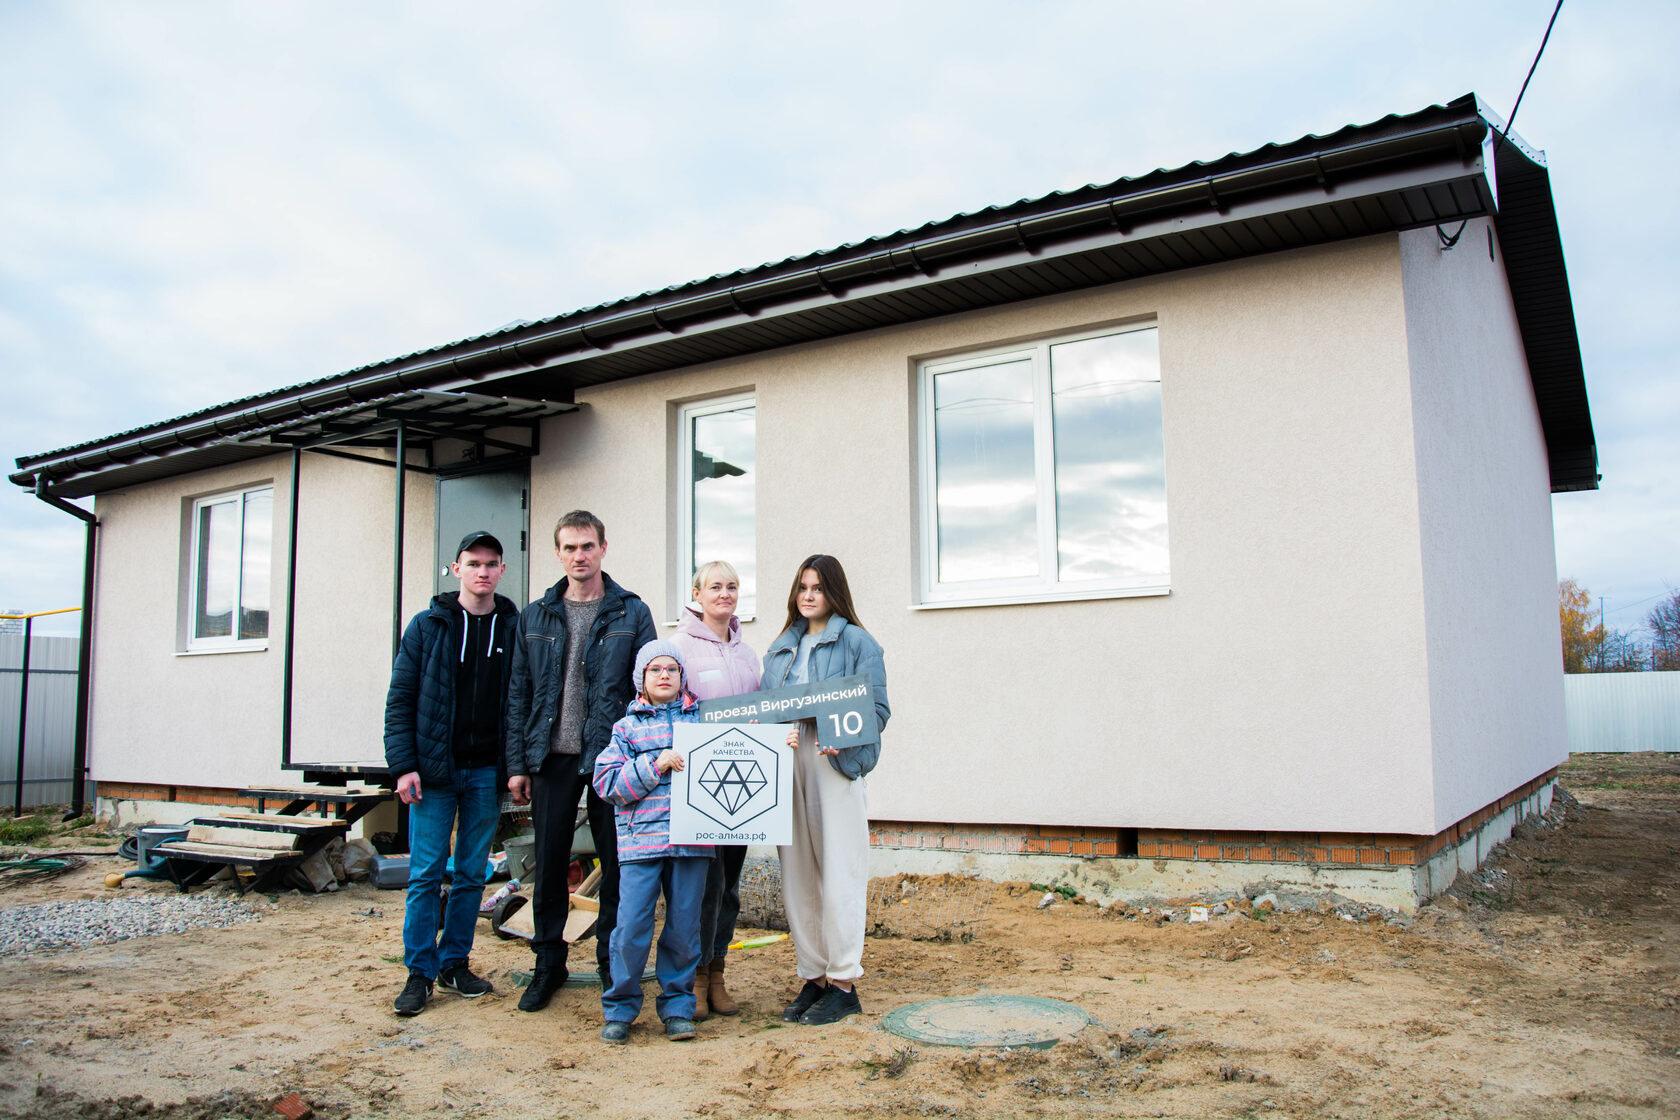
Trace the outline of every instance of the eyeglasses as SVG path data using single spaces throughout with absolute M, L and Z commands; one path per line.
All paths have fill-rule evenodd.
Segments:
M 680 674 L 682 670 L 679 666 L 661 666 L 651 665 L 647 667 L 646 672 L 662 676 L 667 675 Z

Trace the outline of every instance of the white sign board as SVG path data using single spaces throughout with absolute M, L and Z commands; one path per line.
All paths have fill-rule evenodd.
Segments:
M 714 724 L 676 723 L 672 747 L 684 758 L 684 769 L 672 774 L 671 841 L 675 844 L 789 844 L 792 837 L 792 749 L 785 744 L 790 724 Z

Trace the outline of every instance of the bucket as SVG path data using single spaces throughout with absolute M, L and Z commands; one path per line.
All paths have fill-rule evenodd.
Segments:
M 507 857 L 507 873 L 511 878 L 526 882 L 530 871 L 534 869 L 534 851 L 535 837 L 533 833 L 509 837 L 504 844 Z
M 146 826 L 137 829 L 137 856 L 138 866 L 144 870 L 160 870 L 164 864 L 164 858 L 151 856 L 151 850 L 156 846 L 178 840 L 185 840 L 190 832 L 186 827 L 168 826 Z

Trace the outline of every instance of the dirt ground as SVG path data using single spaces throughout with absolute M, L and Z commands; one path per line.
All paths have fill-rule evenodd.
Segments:
M 669 1118 L 977 1116 L 1362 1117 L 1676 1117 L 1680 1106 L 1680 755 L 1577 756 L 1566 766 L 1552 823 L 1521 828 L 1493 863 L 1408 921 L 1346 921 L 1332 910 L 1218 917 L 1197 925 L 1067 900 L 1039 910 L 1043 892 L 1023 884 L 995 891 L 981 936 L 963 943 L 871 937 L 859 990 L 867 1013 L 826 1029 L 783 1025 L 778 1012 L 795 988 L 789 943 L 730 954 L 730 985 L 747 1006 L 739 1017 L 708 1019 L 694 1043 L 666 1043 L 648 1006 L 628 1048 L 600 1043 L 599 988 L 567 987 L 545 1013 L 520 1014 L 509 974 L 530 965 L 528 949 L 481 933 L 474 959 L 499 991 L 472 1003 L 442 992 L 420 1017 L 398 1020 L 389 1008 L 405 977 L 400 962 L 401 893 L 356 886 L 322 896 L 280 895 L 257 922 L 0 961 L 0 1115 L 56 1119 L 143 1116 L 185 1120 L 273 1116 L 272 1101 L 295 1091 L 323 1118 L 420 1116 Z M 967 1050 L 910 1043 L 882 1029 L 884 1013 L 917 1000 L 981 993 L 1025 994 L 1066 1000 L 1089 1012 L 1093 1025 L 1050 1050 Z M 99 878 L 115 861 L 100 860 L 59 879 L 0 887 L 0 906 L 106 895 Z M 124 891 L 173 890 L 132 880 Z

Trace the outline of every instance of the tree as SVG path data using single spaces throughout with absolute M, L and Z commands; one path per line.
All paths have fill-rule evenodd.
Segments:
M 1590 593 L 1573 579 L 1566 579 L 1559 582 L 1560 612 L 1560 625 L 1565 673 L 1592 672 L 1598 670 L 1598 658 L 1604 642 L 1604 627 L 1597 621 Z
M 1667 598 L 1656 605 L 1647 616 L 1645 626 L 1650 638 L 1651 668 L 1658 670 L 1680 670 L 1680 591 L 1673 591 Z

